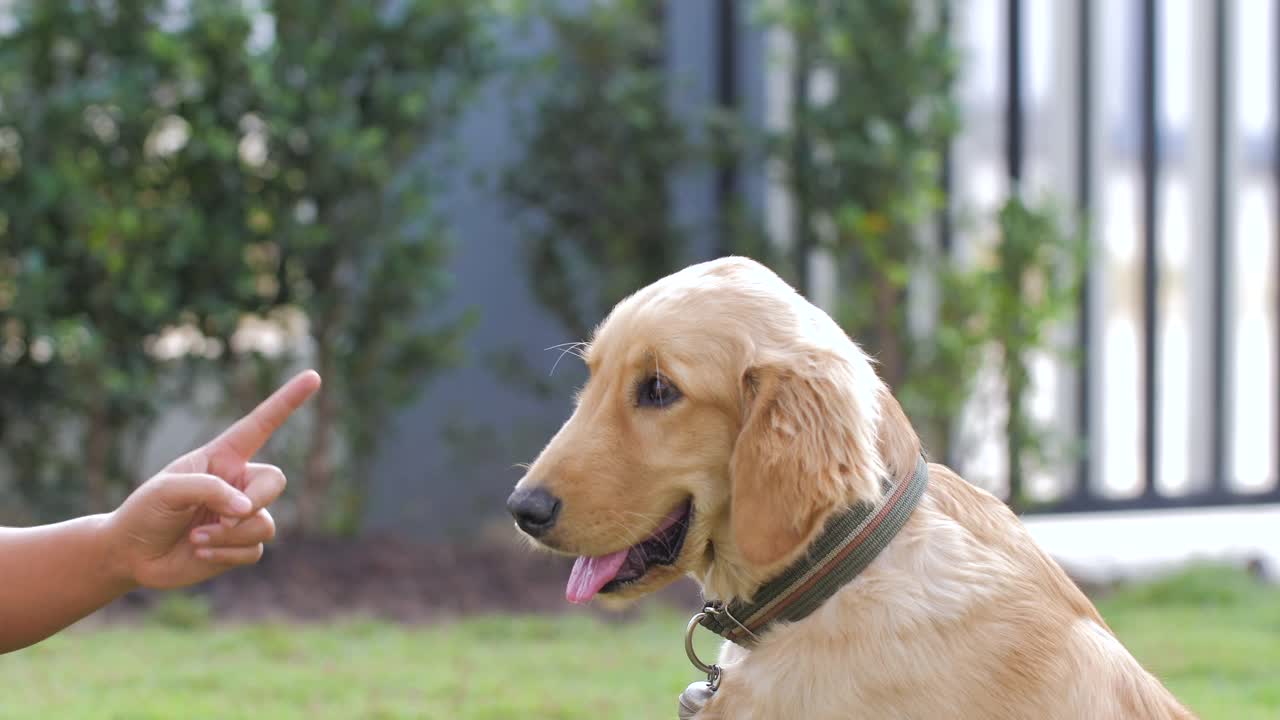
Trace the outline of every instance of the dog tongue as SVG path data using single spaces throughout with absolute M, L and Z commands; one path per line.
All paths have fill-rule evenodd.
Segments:
M 566 599 L 570 602 L 576 604 L 586 603 L 593 597 L 608 583 L 615 578 L 628 556 L 629 548 L 611 554 L 597 557 L 578 557 L 574 565 L 566 589 Z

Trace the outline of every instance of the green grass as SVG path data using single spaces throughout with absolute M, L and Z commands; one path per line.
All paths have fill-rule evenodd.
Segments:
M 1131 588 L 1098 603 L 1109 624 L 1139 660 L 1169 686 L 1179 698 L 1206 720 L 1274 720 L 1280 717 L 1280 590 L 1264 587 L 1242 572 L 1218 568 L 1203 568 L 1148 585 Z
M 480 618 L 428 627 L 402 627 L 383 623 L 352 621 L 322 626 L 265 625 L 176 627 L 172 624 L 74 630 L 28 650 L 0 658 L 0 717 L 102 719 L 241 718 L 456 718 L 462 720 L 510 718 L 674 718 L 675 697 L 696 675 L 683 656 L 681 633 L 686 618 L 670 611 L 656 611 L 633 623 L 611 626 L 581 616 L 557 618 Z M 1242 720 L 1280 717 L 1280 591 L 1261 588 L 1242 574 L 1206 568 L 1167 581 L 1119 592 L 1099 604 L 1110 623 L 1135 654 L 1205 719 Z M 712 657 L 714 644 L 704 633 L 700 646 Z

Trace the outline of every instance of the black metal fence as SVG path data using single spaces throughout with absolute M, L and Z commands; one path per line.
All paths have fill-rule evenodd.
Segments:
M 1098 406 L 1099 369 L 1092 348 L 1102 341 L 1093 287 L 1100 282 L 1094 266 L 1081 296 L 1077 340 L 1082 350 L 1076 377 L 1071 421 L 1063 428 L 1085 442 L 1076 469 L 1062 474 L 1065 484 L 1048 502 L 1036 503 L 1029 511 L 1050 513 L 1215 506 L 1280 502 L 1280 391 L 1268 400 L 1276 406 L 1275 465 L 1270 485 L 1264 490 L 1246 490 L 1228 480 L 1228 450 L 1233 440 L 1231 349 L 1233 341 L 1230 312 L 1232 229 L 1228 152 L 1230 18 L 1238 0 L 1189 0 L 1198 13 L 1202 2 L 1212 4 L 1212 24 L 1191 30 L 1212 48 L 1211 91 L 1198 102 L 1209 102 L 1211 192 L 1208 234 L 1192 232 L 1191 242 L 1210 249 L 1208 331 L 1193 341 L 1212 344 L 1208 357 L 1212 387 L 1208 391 L 1207 418 L 1198 418 L 1195 427 L 1208 429 L 1205 437 L 1191 438 L 1207 445 L 1209 477 L 1194 469 L 1185 491 L 1163 493 L 1158 482 L 1162 416 L 1161 351 L 1161 178 L 1166 169 L 1166 152 L 1173 146 L 1160 118 L 1162 13 L 1166 0 L 1134 0 L 1126 4 L 1099 0 L 1049 0 L 1056 12 L 1064 2 L 1076 16 L 1072 28 L 1054 28 L 1055 41 L 1073 43 L 1072 51 L 1061 56 L 1075 58 L 1074 87 L 1056 87 L 1053 92 L 1070 93 L 1075 114 L 1074 187 L 1065 188 L 1083 219 L 1096 216 L 1105 188 L 1099 188 L 1096 160 L 1104 133 L 1096 121 L 1101 73 L 1129 73 L 1138 94 L 1134 127 L 1126 136 L 1134 146 L 1140 198 L 1136 222 L 1140 259 L 1139 443 L 1140 490 L 1118 494 L 1098 485 L 1100 459 L 1087 442 L 1100 436 L 1104 408 Z M 991 34 L 1003 39 L 1000 78 L 1003 107 L 998 116 L 1003 120 L 1002 165 L 1008 187 L 1016 190 L 1023 181 L 1028 118 L 1024 108 L 1029 37 L 1026 28 L 1028 0 L 990 0 L 1001 3 L 1000 24 Z M 733 110 L 739 95 L 735 48 L 745 5 L 739 0 L 715 0 L 716 102 Z M 1124 66 L 1100 68 L 1098 31 L 1118 13 L 1135 13 L 1132 37 L 1124 39 L 1135 61 Z M 1271 134 L 1280 132 L 1280 11 L 1274 8 L 1270 36 Z M 1273 380 L 1261 386 L 1277 388 L 1280 382 L 1280 289 L 1274 289 Z M 1274 217 L 1280 213 L 1280 136 L 1269 141 Z M 727 167 L 717 176 L 717 201 L 724 207 L 736 192 L 737 168 Z M 939 241 L 946 250 L 956 243 L 951 211 L 939 217 Z M 1273 281 L 1280 277 L 1280 222 L 1275 222 Z M 949 189 L 955 181 L 956 168 L 947 161 L 942 182 Z M 948 18 L 970 11 L 961 0 L 951 6 Z M 1176 146 L 1184 153 L 1187 138 L 1182 137 Z M 1240 92 L 1258 92 L 1258 88 L 1236 88 Z M 1235 383 L 1249 383 L 1251 378 L 1234 378 Z
M 1232 238 L 1228 215 L 1228 14 L 1232 0 L 1211 0 L 1213 21 L 1207 31 L 1212 49 L 1211 162 L 1212 171 L 1211 235 L 1191 240 L 1211 244 L 1211 400 L 1207 442 L 1213 473 L 1190 492 L 1173 495 L 1161 494 L 1157 483 L 1160 416 L 1158 409 L 1160 350 L 1158 339 L 1160 275 L 1160 194 L 1158 188 L 1164 144 L 1157 110 L 1161 68 L 1158 50 L 1161 2 L 1142 0 L 1138 36 L 1133 39 L 1140 49 L 1140 123 L 1142 290 L 1142 491 L 1134 497 L 1107 497 L 1093 488 L 1090 452 L 1081 455 L 1074 491 L 1062 499 L 1037 509 L 1046 512 L 1061 512 L 1215 506 L 1280 502 L 1280 481 L 1263 491 L 1244 492 L 1228 483 L 1227 449 L 1233 427 L 1228 407 L 1229 381 L 1228 354 L 1230 338 L 1227 297 L 1230 280 L 1228 256 Z M 1095 211 L 1094 170 L 1091 166 L 1095 137 L 1092 107 L 1094 101 L 1095 13 L 1108 11 L 1098 0 L 1075 0 L 1079 15 L 1075 40 L 1079 65 L 1076 101 L 1080 114 L 1078 129 L 1077 207 L 1085 218 Z M 1018 181 L 1022 138 L 1020 37 L 1023 0 L 1008 0 L 1007 149 L 1010 178 Z M 1081 296 L 1079 340 L 1086 349 L 1079 372 L 1077 430 L 1082 439 L 1092 436 L 1091 384 L 1096 376 L 1087 348 L 1096 337 L 1088 288 Z M 1275 54 L 1271 73 L 1275 87 L 1273 117 L 1280 117 L 1280 53 Z M 1273 139 L 1271 149 L 1276 180 L 1274 187 L 1280 189 L 1280 139 Z M 1276 13 L 1277 22 L 1271 30 L 1272 44 L 1280 38 L 1280 13 Z M 1276 275 L 1280 277 L 1280 237 L 1275 240 Z M 1280 337 L 1280 310 L 1276 311 L 1276 337 Z M 1280 479 L 1280 461 L 1272 472 Z M 1252 88 L 1238 88 L 1240 92 L 1257 91 Z M 1280 406 L 1280 394 L 1271 400 Z M 1280 377 L 1280 361 L 1274 371 Z

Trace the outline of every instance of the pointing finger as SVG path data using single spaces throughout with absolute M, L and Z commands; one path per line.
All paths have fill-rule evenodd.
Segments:
M 306 400 L 320 388 L 321 377 L 313 371 L 306 371 L 296 376 L 269 397 L 248 414 L 235 423 L 211 443 L 209 447 L 216 447 L 229 450 L 246 462 L 262 448 L 269 439 Z

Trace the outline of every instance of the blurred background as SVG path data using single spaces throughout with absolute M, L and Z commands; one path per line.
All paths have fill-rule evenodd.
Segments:
M 266 453 L 292 480 L 276 514 L 283 532 L 260 565 L 180 594 L 133 593 L 73 633 L 1 660 L 0 713 L 10 717 L 654 717 L 696 676 L 680 652 L 681 613 L 697 605 L 691 585 L 622 615 L 566 609 L 563 562 L 529 554 L 516 540 L 501 505 L 521 470 L 566 418 L 585 370 L 566 353 L 627 293 L 690 263 L 735 253 L 766 262 L 832 315 L 874 356 L 934 456 L 1008 501 L 1099 604 L 1123 640 L 1206 719 L 1280 716 L 1280 594 L 1262 582 L 1280 563 L 1280 222 L 1280 11 L 1275 0 L 337 0 L 0 0 L 0 523 L 23 526 L 111 508 L 171 458 L 208 438 L 301 366 L 319 369 L 326 386 Z

